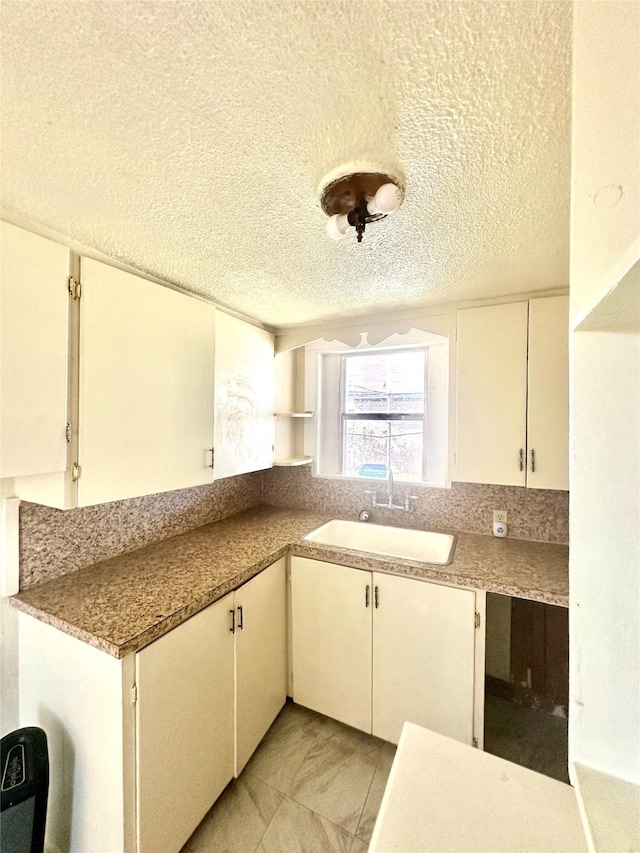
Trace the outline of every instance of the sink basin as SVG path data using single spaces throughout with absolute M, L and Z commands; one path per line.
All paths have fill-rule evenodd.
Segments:
M 382 555 L 440 565 L 447 565 L 452 561 L 456 538 L 454 535 L 353 521 L 339 520 L 331 520 L 305 536 L 304 539 L 312 542 Z

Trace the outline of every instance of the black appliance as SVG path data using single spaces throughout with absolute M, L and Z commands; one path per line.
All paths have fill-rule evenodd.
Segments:
M 43 852 L 49 780 L 49 764 L 46 734 L 42 729 L 35 727 L 24 727 L 5 735 L 1 740 L 0 853 L 39 853 Z

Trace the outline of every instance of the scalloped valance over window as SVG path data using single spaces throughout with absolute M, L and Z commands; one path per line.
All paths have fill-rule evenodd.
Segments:
M 420 316 L 383 322 L 366 322 L 345 326 L 314 326 L 304 327 L 277 335 L 275 339 L 275 347 L 276 353 L 282 352 L 320 341 L 341 343 L 349 347 L 358 347 L 362 345 L 376 346 L 396 335 L 406 335 L 413 330 L 432 333 L 449 339 L 453 333 L 455 328 L 455 313 L 444 313 L 431 316 Z

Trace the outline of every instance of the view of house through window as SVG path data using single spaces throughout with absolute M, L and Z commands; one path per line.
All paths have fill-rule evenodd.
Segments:
M 341 473 L 346 476 L 386 478 L 390 469 L 396 479 L 407 481 L 420 481 L 424 479 L 425 452 L 425 386 L 428 352 L 425 348 L 408 350 L 344 355 L 342 364 L 341 403 L 342 448 Z

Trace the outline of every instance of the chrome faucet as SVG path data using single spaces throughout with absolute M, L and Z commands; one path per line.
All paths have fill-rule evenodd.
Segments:
M 394 486 L 394 479 L 392 469 L 390 465 L 388 475 L 388 492 L 386 502 L 379 502 L 377 496 L 377 491 L 369 491 L 365 493 L 372 495 L 372 507 L 398 510 L 402 510 L 408 512 L 413 512 L 414 508 L 412 501 L 418 498 L 414 495 L 406 495 L 403 503 L 398 504 L 394 502 L 394 496 L 393 492 Z

